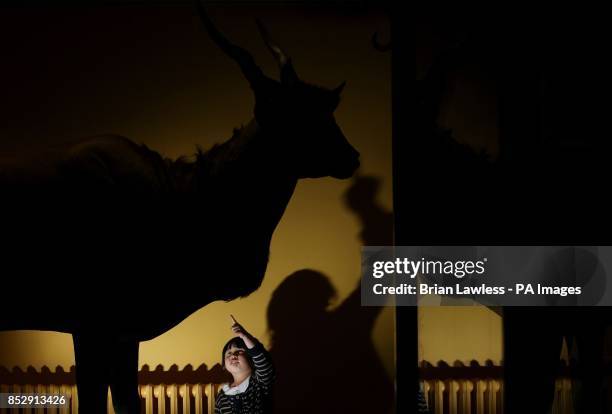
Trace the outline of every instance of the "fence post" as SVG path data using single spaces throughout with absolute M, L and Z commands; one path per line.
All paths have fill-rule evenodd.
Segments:
M 458 385 L 456 381 L 451 379 L 451 380 L 447 381 L 446 387 L 448 391 L 448 412 L 453 413 L 457 413 L 458 408 L 457 397 Z
M 188 384 L 183 384 L 179 386 L 179 395 L 181 396 L 182 400 L 182 412 L 185 413 L 191 413 L 191 397 L 190 393 L 189 386 Z
M 70 392 L 71 398 L 71 413 L 75 414 L 78 413 L 78 396 L 77 389 L 76 385 L 72 385 L 71 388 Z
M 170 401 L 170 414 L 178 414 L 178 394 L 177 385 L 175 384 L 171 384 L 168 390 Z
M 145 402 L 145 413 L 148 414 L 152 414 L 153 412 L 154 407 L 153 400 L 153 389 L 152 385 L 148 384 L 147 385 L 139 386 L 141 399 L 142 398 L 144 398 Z
M 165 411 L 166 403 L 166 389 L 164 384 L 159 384 L 155 389 L 155 395 L 157 398 L 157 400 L 158 414 L 166 414 L 166 409 Z
M 207 397 L 208 414 L 212 414 L 214 413 L 215 405 L 215 395 L 214 384 L 210 383 L 206 388 L 205 392 Z
M 192 394 L 195 400 L 195 414 L 204 414 L 203 407 L 203 400 L 204 396 L 202 392 L 202 384 L 198 383 L 193 386 L 192 390 Z
M 434 383 L 435 397 L 435 414 L 442 414 L 444 413 L 443 408 L 445 385 L 442 381 L 437 381 Z
M 17 385 L 13 385 L 12 390 L 12 392 L 18 394 L 22 392 L 21 387 L 22 386 Z M 18 414 L 19 412 L 19 408 L 11 408 L 10 411 L 11 414 Z

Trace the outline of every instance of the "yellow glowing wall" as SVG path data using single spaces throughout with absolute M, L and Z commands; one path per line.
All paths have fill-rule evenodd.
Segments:
M 470 361 L 475 360 L 482 364 L 489 359 L 499 365 L 502 359 L 501 329 L 501 319 L 499 315 L 484 307 L 453 306 L 455 307 L 423 307 L 419 309 L 419 360 L 424 360 L 433 364 L 444 361 L 452 365 L 456 361 L 460 361 L 467 365 Z

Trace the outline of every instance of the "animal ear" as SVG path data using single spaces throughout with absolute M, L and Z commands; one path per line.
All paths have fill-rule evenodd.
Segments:
M 340 96 L 346 84 L 346 80 L 339 85 L 339 86 L 334 89 L 333 88 L 333 92 L 337 95 Z
M 269 50 L 279 65 L 280 71 L 280 76 L 281 84 L 288 86 L 292 86 L 299 82 L 299 78 L 292 65 L 291 60 L 278 44 L 272 40 L 266 27 L 260 20 L 256 19 L 256 23 L 263 40 Z

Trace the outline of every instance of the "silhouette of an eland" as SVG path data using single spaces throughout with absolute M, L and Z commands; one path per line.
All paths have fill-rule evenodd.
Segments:
M 333 117 L 344 84 L 332 91 L 300 81 L 287 55 L 271 40 L 265 28 L 258 22 L 259 30 L 280 67 L 280 82 L 265 76 L 248 52 L 228 40 L 212 23 L 202 5 L 198 4 L 200 16 L 211 40 L 238 64 L 255 95 L 254 119 L 225 142 L 205 152 L 198 151 L 193 161 L 184 157 L 170 161 L 154 151 L 120 136 L 101 136 L 41 153 L 7 157 L 0 161 L 0 181 L 3 245 L 0 258 L 4 265 L 1 279 L 0 330 L 34 329 L 72 333 L 74 341 L 80 413 L 106 413 L 107 389 L 111 388 L 114 406 L 117 413 L 140 413 L 137 385 L 139 341 L 151 339 L 172 328 L 198 309 L 216 300 L 230 300 L 253 293 L 261 284 L 267 265 L 271 238 L 300 179 L 321 177 L 350 178 L 359 165 L 359 154 L 346 139 Z

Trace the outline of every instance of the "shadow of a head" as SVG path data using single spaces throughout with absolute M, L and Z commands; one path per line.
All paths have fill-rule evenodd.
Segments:
M 286 332 L 291 332 L 297 324 L 309 324 L 322 322 L 327 315 L 329 306 L 336 298 L 336 291 L 327 276 L 315 270 L 307 269 L 302 269 L 291 274 L 279 285 L 272 295 L 267 312 L 268 326 L 273 335 L 282 335 Z
M 370 312 L 359 304 L 359 288 L 337 306 L 332 307 L 336 294 L 336 290 L 328 277 L 320 272 L 309 269 L 302 269 L 289 275 L 274 292 L 267 310 L 268 325 L 271 332 L 271 353 L 278 372 L 275 386 L 274 403 L 276 412 L 300 414 L 304 413 L 371 412 L 385 412 L 389 409 L 393 394 L 392 385 L 385 371 L 371 339 L 373 326 L 379 311 Z
M 344 195 L 344 201 L 347 206 L 358 218 L 362 227 L 360 237 L 364 245 L 378 245 L 380 246 L 393 244 L 393 213 L 381 205 L 377 198 L 379 194 L 382 181 L 379 177 L 372 176 L 355 175 L 352 184 L 347 190 Z

